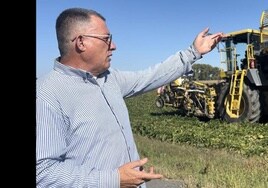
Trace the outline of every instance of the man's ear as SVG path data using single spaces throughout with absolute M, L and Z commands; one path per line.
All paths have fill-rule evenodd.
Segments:
M 84 51 L 85 50 L 85 46 L 83 42 L 83 35 L 82 37 L 81 35 L 77 37 L 76 42 L 76 47 L 80 50 Z

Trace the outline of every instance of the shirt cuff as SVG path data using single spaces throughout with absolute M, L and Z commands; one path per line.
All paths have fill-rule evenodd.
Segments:
M 192 50 L 194 57 L 194 62 L 192 62 L 192 64 L 197 60 L 202 58 L 203 57 L 199 51 L 198 53 L 198 51 L 195 47 L 193 43 L 190 47 Z

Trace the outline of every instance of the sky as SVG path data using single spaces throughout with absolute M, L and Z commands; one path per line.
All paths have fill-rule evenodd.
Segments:
M 57 45 L 55 26 L 56 20 L 59 14 L 65 9 L 73 7 L 80 7 L 96 10 L 104 16 L 108 27 L 113 36 L 113 41 L 116 45 L 117 49 L 113 53 L 111 67 L 123 70 L 135 71 L 147 68 L 155 64 L 163 61 L 171 55 L 190 46 L 194 40 L 197 34 L 207 27 L 210 27 L 210 33 L 222 32 L 225 33 L 245 29 L 258 29 L 260 25 L 260 18 L 262 11 L 268 9 L 268 0 L 205 0 L 203 1 L 197 0 L 111 0 L 36 0 L 36 76 L 39 77 L 49 72 L 53 67 L 54 59 L 59 56 L 59 51 Z M 195 63 L 211 64 L 209 65 L 220 67 L 220 55 L 216 48 Z

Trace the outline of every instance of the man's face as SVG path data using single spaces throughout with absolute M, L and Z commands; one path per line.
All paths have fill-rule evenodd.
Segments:
M 111 57 L 112 55 L 112 51 L 116 49 L 116 48 L 115 44 L 111 41 L 111 35 L 105 23 L 101 18 L 94 16 L 91 17 L 91 22 L 90 24 L 91 26 L 83 36 L 85 41 L 87 45 L 86 56 L 84 57 L 90 68 L 90 72 L 94 75 L 96 76 L 102 73 L 107 70 L 110 66 Z

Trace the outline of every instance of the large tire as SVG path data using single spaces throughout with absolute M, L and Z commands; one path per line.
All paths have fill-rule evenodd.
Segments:
M 164 106 L 164 102 L 165 104 L 164 99 L 160 96 L 158 96 L 155 102 L 155 103 L 158 108 L 163 108 Z
M 260 120 L 261 114 L 261 108 L 259 92 L 258 90 L 255 90 L 246 84 L 244 84 L 243 89 L 240 105 L 240 109 L 239 116 L 238 118 L 231 118 L 230 115 L 226 109 L 225 103 L 229 100 L 230 100 L 229 90 L 230 84 L 226 83 L 227 84 L 223 85 L 218 93 L 219 96 L 217 102 L 217 109 L 218 115 L 221 119 L 230 123 L 235 122 L 248 122 L 252 123 L 257 122 Z

